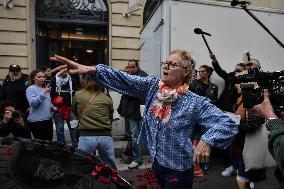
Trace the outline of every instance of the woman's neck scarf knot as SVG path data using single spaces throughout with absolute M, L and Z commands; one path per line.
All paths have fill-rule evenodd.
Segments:
M 180 96 L 186 92 L 188 90 L 189 86 L 187 83 L 185 83 L 176 89 L 173 89 L 168 86 L 161 81 L 159 83 L 159 90 L 158 90 L 156 98 L 152 107 L 152 109 L 151 109 L 155 116 L 161 119 L 163 123 L 167 123 L 169 121 L 171 114 L 171 110 L 172 106 Z

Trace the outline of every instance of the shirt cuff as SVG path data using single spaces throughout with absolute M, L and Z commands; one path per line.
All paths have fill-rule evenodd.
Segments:
M 267 121 L 265 125 L 268 131 L 269 131 L 280 129 L 284 129 L 284 122 L 282 120 L 278 119 L 271 119 Z

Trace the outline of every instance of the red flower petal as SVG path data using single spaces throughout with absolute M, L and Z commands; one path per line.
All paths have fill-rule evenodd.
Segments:
M 102 164 L 101 162 L 101 167 L 104 168 L 108 167 L 107 163 L 103 162 Z
M 109 178 L 105 176 L 101 176 L 99 179 L 100 182 L 102 183 L 109 184 L 110 183 L 110 179 Z
M 101 172 L 102 168 L 101 166 L 97 165 L 95 168 L 96 172 L 99 172 L 97 173 Z
M 114 183 L 118 183 L 119 182 L 119 178 L 116 176 L 112 176 L 111 179 Z
M 89 174 L 93 177 L 99 176 L 98 175 L 98 173 L 94 170 Z
M 10 146 L 7 150 L 7 154 L 8 156 L 12 156 L 13 154 L 13 150 Z

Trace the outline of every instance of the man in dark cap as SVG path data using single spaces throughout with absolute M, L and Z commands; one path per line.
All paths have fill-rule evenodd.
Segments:
M 24 74 L 21 72 L 21 68 L 19 65 L 13 64 L 9 66 L 9 72 L 4 81 L 2 87 L 0 95 L 0 101 L 5 100 L 7 100 L 15 103 L 16 107 L 16 109 L 21 111 L 24 114 L 26 114 L 28 107 L 28 102 L 26 98 L 26 89 L 29 85 L 28 79 L 28 75 Z

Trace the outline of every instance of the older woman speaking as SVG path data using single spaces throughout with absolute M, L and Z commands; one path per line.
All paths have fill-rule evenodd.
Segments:
M 207 98 L 196 95 L 188 90 L 192 72 L 192 60 L 190 54 L 184 50 L 178 49 L 172 51 L 166 61 L 161 63 L 163 72 L 161 79 L 154 77 L 140 77 L 116 70 L 105 65 L 98 65 L 94 67 L 79 64 L 63 57 L 55 55 L 51 60 L 63 63 L 61 72 L 68 72 L 72 74 L 81 73 L 88 73 L 93 74 L 93 79 L 99 84 L 123 94 L 140 98 L 146 101 L 142 124 L 138 142 L 147 146 L 154 161 L 152 167 L 161 188 L 172 189 L 191 189 L 194 177 L 193 172 L 193 165 L 202 161 L 207 161 L 210 155 L 211 146 L 215 146 L 221 148 L 226 148 L 231 142 L 234 136 L 237 132 L 237 125 L 227 116 L 220 110 L 210 103 Z M 190 138 L 195 125 L 201 125 L 209 129 L 202 137 L 194 151 Z

